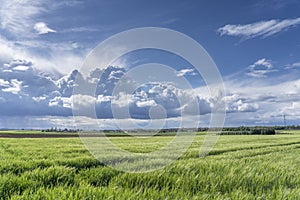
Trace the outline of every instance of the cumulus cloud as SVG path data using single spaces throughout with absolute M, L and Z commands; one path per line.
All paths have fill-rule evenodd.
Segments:
M 300 24 L 300 18 L 296 18 L 294 19 L 290 19 L 278 20 L 274 19 L 266 21 L 255 22 L 255 23 L 241 25 L 241 24 L 236 25 L 228 24 L 218 29 L 218 31 L 221 36 L 225 35 L 242 37 L 247 39 L 248 38 L 262 37 L 264 38 L 289 29 L 296 26 Z
M 254 77 L 258 77 L 259 78 L 264 77 L 269 73 L 276 71 L 277 70 L 273 69 L 273 65 L 271 60 L 268 60 L 264 58 L 257 61 L 253 64 L 248 67 L 249 71 L 248 70 L 247 75 Z
M 289 124 L 299 124 L 300 114 L 298 107 L 292 102 L 298 102 L 300 98 L 300 79 L 285 81 L 278 81 L 275 84 L 272 77 L 266 77 L 260 81 L 252 81 L 252 84 L 248 84 L 248 80 L 239 79 L 239 81 L 228 80 L 224 83 L 227 90 L 227 94 L 225 99 L 227 103 L 227 110 L 230 114 L 227 114 L 227 122 L 232 125 L 239 125 L 243 124 L 248 125 L 258 124 L 263 125 L 283 125 L 282 115 L 284 114 L 292 116 L 289 120 Z M 276 77 L 276 79 L 280 79 L 280 77 Z M 246 112 L 242 112 L 243 109 Z
M 299 107 L 297 103 L 300 98 L 300 80 L 296 80 L 287 82 L 281 82 L 276 85 L 268 85 L 265 83 L 256 82 L 252 85 L 246 84 L 242 85 L 244 81 L 232 82 L 225 81 L 227 92 L 223 98 L 217 91 L 211 96 L 205 86 L 194 90 L 188 89 L 180 89 L 176 87 L 170 82 L 152 82 L 140 86 L 132 93 L 121 92 L 113 94 L 114 87 L 124 73 L 119 67 L 110 67 L 104 70 L 105 75 L 101 77 L 97 84 L 102 88 L 93 97 L 85 94 L 72 94 L 72 89 L 77 86 L 74 82 L 76 76 L 80 76 L 80 72 L 76 71 L 60 79 L 54 79 L 38 72 L 34 70 L 24 71 L 14 70 L 11 72 L 0 71 L 0 76 L 0 116 L 5 116 L 8 112 L 10 116 L 32 115 L 33 116 L 72 116 L 72 106 L 85 117 L 95 117 L 90 114 L 95 111 L 98 119 L 112 119 L 116 118 L 125 121 L 128 117 L 124 109 L 129 109 L 130 118 L 134 120 L 148 120 L 150 116 L 157 118 L 162 115 L 152 115 L 154 110 L 163 111 L 163 114 L 169 119 L 178 119 L 183 115 L 191 120 L 196 119 L 200 112 L 201 117 L 208 121 L 211 112 L 218 107 L 218 101 L 225 102 L 229 120 L 235 120 L 235 122 L 239 122 L 246 117 L 252 124 L 268 120 L 270 123 L 275 119 L 280 120 L 280 116 L 284 113 L 295 116 Z M 8 68 L 24 65 L 31 62 L 24 60 L 16 60 L 7 64 Z M 265 59 L 261 59 L 255 63 L 272 69 L 272 63 Z M 112 112 L 112 107 L 116 108 L 120 115 L 114 116 Z M 108 86 L 103 86 L 106 82 Z M 271 78 L 267 77 L 263 80 Z M 84 80 L 89 84 L 88 80 Z
M 295 67 L 300 67 L 300 62 L 296 63 L 293 63 L 292 66 Z
M 152 109 L 160 107 L 164 109 L 167 117 L 177 117 L 181 115 L 193 115 L 206 114 L 211 112 L 210 101 L 204 98 L 200 98 L 190 90 L 180 89 L 176 87 L 170 82 L 152 82 L 136 87 L 133 85 L 136 91 L 128 93 L 124 91 L 120 91 L 112 94 L 115 87 L 124 74 L 124 69 L 117 67 L 107 67 L 102 73 L 98 70 L 91 72 L 92 76 L 88 76 L 86 81 L 90 83 L 89 79 L 97 74 L 100 78 L 97 83 L 93 81 L 93 84 L 97 84 L 97 88 L 95 97 L 88 97 L 91 99 L 87 104 L 87 110 L 91 103 L 95 105 L 97 116 L 100 118 L 124 118 L 129 117 L 136 119 L 149 119 L 149 113 Z M 117 114 L 113 117 L 112 107 L 116 109 Z M 80 98 L 76 100 L 81 103 L 86 101 L 84 97 L 82 101 Z M 130 81 L 125 84 L 134 84 L 134 82 Z M 77 108 L 82 112 L 85 110 Z M 200 107 L 200 114 L 198 107 Z M 77 106 L 80 107 L 79 103 Z M 61 84 L 61 86 L 66 87 Z M 128 114 L 129 111 L 130 116 Z M 71 79 L 64 79 L 67 80 Z
M 13 60 L 8 63 L 4 64 L 4 67 L 11 68 L 21 65 L 26 65 L 31 66 L 32 64 L 32 62 L 21 59 L 15 59 Z
M 14 94 L 18 94 L 21 90 L 21 88 L 22 82 L 17 80 L 18 79 L 11 79 L 9 83 L 10 84 L 8 84 L 1 90 L 4 92 L 8 92 Z
M 52 33 L 56 32 L 56 31 L 50 28 L 43 22 L 39 22 L 34 25 L 34 30 L 35 28 L 36 33 L 40 35 L 43 34 L 51 33 L 52 31 Z
M 112 100 L 112 96 L 106 96 L 102 94 L 101 94 L 97 96 L 97 101 L 98 103 L 109 102 Z
M 289 116 L 295 117 L 299 117 L 300 115 L 300 102 L 296 102 L 294 101 L 290 103 L 291 104 L 283 108 L 283 114 Z
M 10 82 L 3 79 L 0 79 L 0 86 L 4 87 L 8 87 L 10 83 Z
M 176 76 L 180 77 L 188 75 L 196 75 L 196 72 L 195 74 L 194 69 L 183 69 L 179 71 L 178 71 Z
M 259 109 L 259 105 L 256 103 L 254 103 L 246 102 L 250 100 L 250 97 L 241 97 L 241 96 L 237 94 L 233 94 L 231 95 L 227 95 L 224 99 L 227 106 L 226 107 L 226 111 L 229 112 L 254 112 L 258 110 Z
M 3 64 L 4 68 L 16 70 L 20 71 L 24 71 L 30 68 L 34 64 L 30 61 L 28 61 L 24 59 L 15 59 L 11 61 L 8 63 Z
M 32 97 L 33 100 L 39 103 L 40 102 L 42 102 L 46 100 L 46 97 L 45 96 L 41 96 L 39 97 Z
M 96 103 L 96 98 L 92 96 L 86 95 L 85 95 L 78 94 L 74 95 L 70 98 L 73 98 L 73 104 L 76 104 L 78 107 L 78 105 L 83 108 L 87 108 Z
M 53 99 L 49 100 L 49 101 L 48 105 L 51 107 L 56 107 L 54 106 L 60 107 L 67 108 L 71 109 L 72 107 L 72 97 L 68 98 L 68 97 L 55 96 Z M 39 100 L 44 100 L 45 98 L 40 97 Z
M 147 107 L 156 106 L 157 105 L 155 101 L 152 99 L 144 101 L 137 101 L 136 103 L 137 107 Z

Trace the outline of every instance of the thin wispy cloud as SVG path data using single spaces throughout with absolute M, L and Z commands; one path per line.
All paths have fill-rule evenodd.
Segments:
M 63 33 L 74 32 L 72 33 L 77 32 L 98 32 L 99 30 L 99 28 L 87 27 L 72 27 L 74 28 L 65 29 L 61 31 Z
M 290 1 L 282 0 L 262 0 L 260 1 L 259 1 L 252 6 L 253 8 L 254 9 L 275 10 L 275 11 L 286 8 L 286 7 L 291 5 L 293 6 L 298 4 L 300 2 L 297 0 L 288 0 Z
M 37 19 L 44 15 L 65 7 L 70 7 L 82 4 L 84 2 L 80 1 L 63 0 L 58 2 L 54 2 L 46 0 L 37 0 L 33 1 L 27 0 L 1 0 L 0 13 L 0 28 L 19 38 L 29 37 L 29 38 L 34 36 L 35 32 L 39 34 L 44 34 L 52 32 L 57 32 L 53 29 L 48 27 L 44 22 L 40 22 L 35 19 Z
M 43 22 L 39 22 L 35 24 L 34 27 L 34 28 L 38 35 L 44 34 L 56 32 L 56 31 L 48 27 L 47 24 L 46 24 Z
M 83 55 L 85 55 L 85 52 L 72 52 L 72 50 L 79 46 L 74 44 L 69 41 L 61 42 L 63 41 L 48 41 L 38 35 L 56 32 L 52 27 L 51 19 L 44 19 L 45 14 L 52 13 L 54 8 L 62 7 L 63 5 L 57 5 L 55 2 L 50 5 L 49 1 L 43 0 L 32 1 L 26 0 L 18 1 L 20 0 L 1 0 L 0 13 L 0 28 L 1 32 L 0 39 L 0 66 L 15 59 L 24 59 L 35 63 L 34 68 L 47 71 L 59 71 L 62 73 L 67 73 L 75 67 L 77 67 L 81 64 Z M 47 51 L 47 54 L 39 53 Z M 50 22 L 46 25 L 45 21 Z M 63 1 L 68 3 L 70 1 Z M 61 66 L 63 62 L 64 67 Z M 37 48 L 40 51 L 36 51 Z
M 173 19 L 169 19 L 162 22 L 162 24 L 166 25 L 175 23 L 180 19 L 178 18 L 171 18 Z
M 266 76 L 268 73 L 276 71 L 277 70 L 273 69 L 273 65 L 271 60 L 268 60 L 264 58 L 257 61 L 253 64 L 248 67 L 249 71 L 247 73 L 248 76 L 260 78 L 262 77 L 266 77 Z
M 228 24 L 218 29 L 218 33 L 222 36 L 225 35 L 243 37 L 241 38 L 247 39 L 251 38 L 260 37 L 265 38 L 283 31 L 285 31 L 300 24 L 300 16 L 299 18 L 291 19 L 278 20 L 274 19 L 266 21 L 255 22 L 255 23 L 241 25 L 241 24 L 234 25 L 232 24 Z
M 293 69 L 300 68 L 300 62 L 295 62 L 297 63 L 290 64 L 285 67 L 285 69 Z
M 82 54 L 78 54 L 68 51 L 74 48 L 68 43 L 69 47 L 63 43 L 62 44 L 37 41 L 34 42 L 30 41 L 23 43 L 17 44 L 4 38 L 0 37 L 0 67 L 5 66 L 13 60 L 26 60 L 29 62 L 33 63 L 33 67 L 36 69 L 49 72 L 55 72 L 59 71 L 59 72 L 64 74 L 68 73 L 77 66 L 80 66 L 84 57 L 84 53 Z M 28 50 L 30 48 L 34 48 L 40 46 L 44 46 L 44 47 L 48 49 L 48 52 L 51 57 L 45 57 L 41 55 L 36 54 Z M 63 62 L 64 67 L 61 67 Z
M 24 1 L 14 0 L 2 0 L 1 3 L 0 12 L 0 16 L 1 28 L 7 31 L 16 36 L 21 36 L 19 35 L 27 34 L 27 37 L 31 35 L 32 28 L 35 22 L 34 21 L 34 17 L 45 11 L 42 5 L 43 5 L 43 1 L 38 1 L 40 0 L 35 1 L 23 0 Z

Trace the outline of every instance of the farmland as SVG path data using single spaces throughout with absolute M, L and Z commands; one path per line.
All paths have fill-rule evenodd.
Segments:
M 79 138 L 0 138 L 0 199 L 300 199 L 300 131 L 289 131 L 288 134 L 264 135 L 225 135 L 220 137 L 216 146 L 210 154 L 204 158 L 199 158 L 199 150 L 205 136 L 200 134 L 196 136 L 192 144 L 186 153 L 172 164 L 160 170 L 147 173 L 131 173 L 119 171 L 105 166 L 91 155 L 86 149 Z M 136 152 L 150 152 L 167 144 L 174 136 L 159 136 L 150 138 L 120 137 L 109 138 L 113 143 L 129 151 Z

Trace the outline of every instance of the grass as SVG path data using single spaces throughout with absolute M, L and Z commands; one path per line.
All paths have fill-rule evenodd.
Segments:
M 280 130 L 276 132 L 280 133 L 278 134 L 300 134 L 300 130 Z
M 20 135 L 25 134 L 39 134 L 43 133 L 39 130 L 0 130 L 0 135 L 3 134 L 22 134 Z
M 16 139 L 0 138 L 0 199 L 136 199 L 300 199 L 300 132 L 291 132 L 291 134 L 273 135 L 239 135 L 221 136 L 212 152 L 206 158 L 199 158 L 199 150 L 204 138 L 204 135 L 197 135 L 187 152 L 172 164 L 160 170 L 147 173 L 129 173 L 120 171 L 104 166 L 87 151 L 79 138 L 44 138 L 34 139 L 30 138 Z M 151 138 L 117 137 L 109 139 L 115 144 L 131 152 L 150 152 L 158 149 L 171 142 L 172 136 L 149 137 Z

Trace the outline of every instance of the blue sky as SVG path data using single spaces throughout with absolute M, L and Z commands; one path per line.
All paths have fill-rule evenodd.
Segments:
M 72 95 L 63 94 L 67 83 L 63 86 L 63 80 L 70 81 L 69 74 L 75 69 L 79 69 L 88 53 L 96 47 L 98 43 L 115 34 L 125 30 L 147 26 L 168 28 L 184 33 L 198 42 L 205 48 L 215 62 L 223 78 L 226 91 L 223 101 L 227 103 L 226 126 L 251 125 L 283 125 L 283 115 L 286 115 L 288 124 L 299 124 L 300 118 L 300 14 L 300 2 L 296 0 L 278 0 L 244 1 L 235 0 L 225 1 L 208 0 L 174 1 L 141 1 L 135 0 L 123 1 L 119 0 L 105 1 L 88 0 L 84 1 L 71 1 L 67 0 L 57 1 L 39 0 L 35 1 L 0 0 L 0 96 L 0 127 L 34 128 L 54 126 L 66 126 L 72 119 L 70 108 Z M 148 50 L 141 52 L 135 52 L 118 62 L 121 68 L 149 62 L 157 62 L 172 66 L 178 73 L 189 80 L 197 91 L 203 91 L 203 81 L 187 62 L 173 55 L 162 52 Z M 210 105 L 212 98 L 200 92 L 199 97 L 203 104 Z M 143 109 L 136 112 L 149 112 Z M 148 102 L 153 102 L 148 95 Z M 33 108 L 40 110 L 32 112 Z M 209 117 L 204 114 L 204 120 Z

